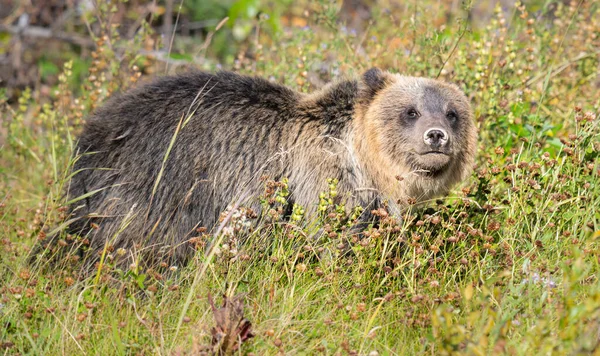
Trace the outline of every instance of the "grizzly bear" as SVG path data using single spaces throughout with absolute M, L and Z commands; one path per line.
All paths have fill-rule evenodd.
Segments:
M 78 140 L 72 179 L 66 193 L 69 200 L 76 200 L 69 208 L 71 222 L 66 232 L 86 238 L 92 251 L 88 261 L 92 264 L 107 245 L 122 252 L 124 264 L 132 263 L 127 257 L 141 251 L 147 262 L 169 259 L 171 263 L 183 264 L 195 251 L 188 242 L 198 227 L 215 228 L 221 213 L 238 200 L 259 212 L 258 196 L 264 188 L 263 175 L 275 180 L 287 178 L 290 193 L 288 203 L 303 205 L 309 217 L 315 212 L 319 194 L 326 190 L 328 177 L 339 180 L 337 190 L 348 206 L 363 206 L 366 212 L 361 219 L 370 220 L 369 211 L 384 205 L 397 213 L 411 201 L 419 203 L 446 194 L 450 188 L 470 174 L 476 149 L 476 133 L 469 101 L 457 86 L 436 80 L 398 75 L 372 68 L 359 78 L 340 80 L 308 95 L 264 79 L 225 72 L 213 74 L 198 72 L 163 77 L 113 98 L 89 117 Z

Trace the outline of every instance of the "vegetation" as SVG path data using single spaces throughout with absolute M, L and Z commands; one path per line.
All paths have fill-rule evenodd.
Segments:
M 212 35 L 186 55 L 163 57 L 152 50 L 162 45 L 152 26 L 142 23 L 133 38 L 125 38 L 111 20 L 112 6 L 94 8 L 88 16 L 94 48 L 88 58 L 67 60 L 51 90 L 22 90 L 15 103 L 6 95 L 2 98 L 0 139 L 0 351 L 9 354 L 198 354 L 215 352 L 252 354 L 584 354 L 600 352 L 600 180 L 600 29 L 598 1 L 549 1 L 501 8 L 459 7 L 451 1 L 420 1 L 402 5 L 387 1 L 370 8 L 370 19 L 354 30 L 338 20 L 339 4 L 325 1 L 307 4 L 298 13 L 278 9 L 276 22 L 269 22 L 268 5 L 242 19 L 251 26 L 247 36 L 235 44 L 236 57 L 226 57 L 231 49 L 217 48 L 210 52 Z M 385 210 L 376 211 L 382 222 L 365 230 L 363 240 L 347 236 L 354 209 L 332 204 L 337 182 L 315 202 L 322 213 L 316 221 L 305 221 L 302 207 L 295 207 L 291 219 L 283 219 L 281 208 L 287 197 L 286 182 L 267 182 L 261 200 L 267 212 L 252 230 L 246 220 L 256 218 L 241 208 L 215 235 L 201 229 L 191 242 L 199 248 L 194 260 L 187 266 L 165 266 L 152 270 L 120 270 L 110 265 L 110 250 L 104 267 L 88 279 L 78 275 L 78 259 L 67 255 L 56 268 L 26 262 L 32 247 L 67 220 L 62 192 L 68 186 L 74 142 L 86 115 L 112 94 L 166 68 L 172 71 L 182 64 L 213 70 L 222 67 L 263 76 L 307 92 L 342 75 L 356 75 L 373 66 L 413 75 L 437 77 L 459 84 L 471 98 L 480 132 L 478 160 L 472 177 L 447 198 L 404 212 L 402 217 L 390 216 Z M 176 38 L 171 53 L 183 53 L 189 44 Z M 215 24 L 207 34 L 233 30 L 230 24 Z M 227 295 L 232 317 L 223 316 L 222 295 Z M 349 238 L 351 251 L 338 247 Z M 64 240 L 83 238 L 63 235 Z

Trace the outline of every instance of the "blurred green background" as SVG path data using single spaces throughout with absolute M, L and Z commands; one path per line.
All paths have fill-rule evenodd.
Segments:
M 237 56 L 252 55 L 251 43 L 258 42 L 258 36 L 276 41 L 287 29 L 310 27 L 319 16 L 334 16 L 341 29 L 350 31 L 357 40 L 369 29 L 373 21 L 380 17 L 410 18 L 412 22 L 418 21 L 419 15 L 426 14 L 432 25 L 451 24 L 458 19 L 466 19 L 470 26 L 483 27 L 494 15 L 494 8 L 499 5 L 507 12 L 514 8 L 515 0 L 469 2 L 454 0 L 440 0 L 432 2 L 411 2 L 387 0 L 302 1 L 282 0 L 171 0 L 152 1 L 32 0 L 0 0 L 0 88 L 5 88 L 13 100 L 24 87 L 42 87 L 42 93 L 47 93 L 58 81 L 61 65 L 68 60 L 73 60 L 73 84 L 78 83 L 86 74 L 92 59 L 90 54 L 96 46 L 95 39 L 106 33 L 117 32 L 125 48 L 136 35 L 146 31 L 150 33 L 138 50 L 138 54 L 175 66 L 191 65 L 208 69 L 234 67 Z M 526 1 L 528 9 L 536 11 L 556 5 L 544 0 Z M 109 24 L 101 20 L 102 13 L 109 13 Z M 143 72 L 153 72 L 150 63 L 145 63 Z M 332 13 L 323 13 L 325 8 L 331 9 Z M 122 49 L 114 48 L 118 55 Z M 394 31 L 393 26 L 386 31 Z

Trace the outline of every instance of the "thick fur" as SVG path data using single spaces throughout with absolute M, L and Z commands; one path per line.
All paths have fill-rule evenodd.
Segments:
M 289 178 L 290 200 L 305 207 L 309 213 L 314 212 L 319 193 L 327 189 L 326 178 L 339 179 L 338 190 L 349 206 L 360 205 L 372 210 L 387 201 L 392 208 L 401 209 L 410 197 L 420 202 L 445 193 L 470 172 L 476 148 L 476 134 L 468 101 L 456 86 L 428 79 L 405 77 L 371 69 L 358 79 L 338 81 L 312 94 L 303 94 L 263 79 L 226 72 L 211 74 L 196 72 L 162 78 L 113 98 L 89 118 L 79 139 L 73 177 L 67 193 L 70 199 L 87 195 L 69 208 L 74 221 L 69 227 L 69 232 L 88 236 L 92 251 L 102 251 L 107 241 L 115 249 L 124 248 L 128 255 L 141 253 L 149 264 L 169 257 L 171 262 L 182 263 L 193 253 L 189 241 L 197 227 L 213 228 L 217 224 L 220 213 L 240 198 L 257 210 L 256 198 L 264 187 L 259 177 L 266 175 L 273 179 Z M 451 158 L 441 171 L 432 174 L 425 155 L 418 155 L 420 149 L 418 125 L 407 123 L 402 114 L 409 105 L 424 112 L 423 119 L 444 122 L 444 112 L 450 105 L 458 112 L 459 121 L 445 124 L 452 135 Z

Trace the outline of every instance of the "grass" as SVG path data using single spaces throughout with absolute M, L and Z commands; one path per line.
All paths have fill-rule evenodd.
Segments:
M 128 88 L 161 62 L 136 54 L 148 28 L 130 43 L 120 38 L 107 21 L 98 37 L 88 77 L 74 90 L 71 85 L 72 67 L 67 61 L 55 91 L 48 98 L 31 89 L 23 92 L 15 105 L 3 104 L 0 149 L 0 350 L 7 354 L 208 354 L 215 322 L 208 295 L 220 306 L 223 295 L 242 295 L 244 317 L 251 322 L 254 335 L 234 353 L 273 354 L 587 354 L 600 352 L 600 265 L 600 160 L 599 96 L 600 30 L 598 2 L 538 2 L 529 6 L 476 10 L 490 18 L 487 26 L 466 19 L 471 8 L 458 9 L 433 1 L 373 8 L 373 20 L 361 34 L 348 30 L 336 21 L 336 5 L 324 2 L 307 5 L 308 28 L 289 27 L 273 35 L 262 33 L 243 45 L 233 69 L 270 78 L 307 92 L 340 75 L 355 75 L 374 65 L 403 73 L 440 78 L 458 83 L 471 98 L 480 133 L 478 160 L 473 175 L 446 198 L 431 203 L 425 209 L 409 209 L 399 218 L 378 210 L 382 223 L 365 231 L 366 239 L 351 241 L 352 255 L 341 255 L 338 247 L 348 229 L 343 222 L 351 207 L 333 206 L 326 191 L 319 203 L 324 214 L 316 221 L 305 221 L 298 206 L 290 221 L 282 221 L 278 212 L 286 196 L 285 182 L 271 182 L 262 199 L 268 212 L 252 233 L 245 233 L 243 210 L 215 237 L 201 230 L 194 242 L 201 248 L 210 240 L 217 248 L 198 253 L 188 266 L 165 266 L 166 272 L 116 269 L 109 262 L 90 279 L 78 276 L 78 261 L 67 257 L 54 269 L 27 264 L 27 255 L 38 239 L 42 239 L 67 219 L 61 193 L 68 184 L 73 146 L 86 114 L 119 88 Z M 209 58 L 201 66 L 212 71 L 217 63 Z M 109 15 L 98 8 L 97 18 L 107 20 Z

